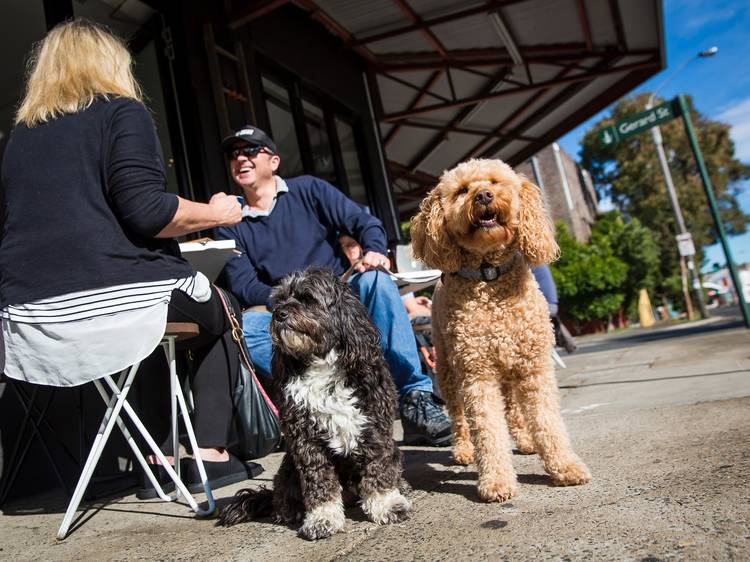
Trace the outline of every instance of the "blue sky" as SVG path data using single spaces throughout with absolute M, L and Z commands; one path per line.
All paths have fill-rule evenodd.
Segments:
M 686 60 L 702 50 L 715 45 L 719 47 L 719 53 L 712 58 L 693 60 L 659 91 L 658 95 L 667 99 L 681 93 L 692 95 L 699 110 L 710 117 L 731 124 L 736 154 L 742 161 L 750 163 L 750 3 L 746 0 L 664 0 L 664 25 L 667 68 L 634 91 L 650 91 L 660 85 Z M 578 156 L 580 142 L 586 130 L 610 112 L 606 109 L 557 141 L 571 155 Z M 750 232 L 740 236 L 729 238 L 735 263 L 750 262 Z M 707 261 L 704 269 L 709 268 L 713 262 L 726 263 L 719 244 L 706 248 Z M 740 203 L 745 211 L 750 215 L 750 181 L 743 183 Z

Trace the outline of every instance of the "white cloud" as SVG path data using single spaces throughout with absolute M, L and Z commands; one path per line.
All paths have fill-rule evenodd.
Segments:
M 733 103 L 725 107 L 718 115 L 718 119 L 724 122 L 729 123 L 732 127 L 730 133 L 735 145 L 735 156 L 744 162 L 750 162 L 750 97 Z
M 665 8 L 666 20 L 673 22 L 673 34 L 684 37 L 691 37 L 705 31 L 709 28 L 716 28 L 731 21 L 738 21 L 746 7 L 746 0 L 665 0 Z M 671 25 L 668 29 L 668 35 L 671 28 Z
M 710 25 L 727 21 L 736 16 L 736 10 L 732 7 L 726 7 L 728 8 L 710 11 L 697 11 L 697 14 L 687 18 L 684 24 L 684 28 L 687 32 L 691 33 L 695 31 L 700 30 Z

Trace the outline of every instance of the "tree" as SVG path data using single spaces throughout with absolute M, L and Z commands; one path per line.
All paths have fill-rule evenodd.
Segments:
M 600 129 L 630 115 L 644 110 L 649 94 L 645 93 L 621 100 L 613 109 L 611 115 L 597 123 L 585 134 L 579 156 L 583 167 L 589 170 L 600 198 L 608 196 L 625 217 L 637 217 L 643 226 L 651 230 L 660 249 L 660 273 L 656 282 L 659 292 L 673 296 L 679 293 L 679 258 L 675 237 L 678 231 L 651 137 L 647 132 L 631 137 L 613 145 L 604 146 L 597 137 Z M 689 101 L 696 132 L 713 185 L 723 221 L 728 234 L 745 233 L 750 217 L 740 209 L 737 199 L 740 180 L 750 177 L 750 167 L 736 159 L 728 125 L 712 120 L 696 112 Z M 681 120 L 676 119 L 660 126 L 678 198 L 687 228 L 693 236 L 698 253 L 697 262 L 702 263 L 701 247 L 714 243 L 717 239 L 694 157 L 688 143 Z
M 592 243 L 600 245 L 605 243 L 610 245 L 615 256 L 625 263 L 627 267 L 627 273 L 621 289 L 624 295 L 623 306 L 628 316 L 632 318 L 636 316 L 640 289 L 652 290 L 660 279 L 659 272 L 660 259 L 658 246 L 650 230 L 644 227 L 636 217 L 626 221 L 618 210 L 614 210 L 599 216 L 592 228 Z
M 588 245 L 577 241 L 569 232 L 564 222 L 557 221 L 557 240 L 561 250 L 561 258 L 550 267 L 557 287 L 560 309 L 580 323 L 590 320 L 605 318 L 619 310 L 624 303 L 626 295 L 623 290 L 627 277 L 628 265 L 615 255 L 609 238 L 603 234 L 593 237 Z

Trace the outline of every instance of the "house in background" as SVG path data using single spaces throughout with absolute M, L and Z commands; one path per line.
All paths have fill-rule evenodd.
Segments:
M 544 192 L 554 221 L 562 220 L 566 223 L 570 232 L 578 241 L 585 242 L 590 238 L 592 225 L 596 218 L 597 210 L 597 198 L 589 172 L 578 165 L 575 160 L 556 143 L 545 147 L 530 158 L 517 166 L 517 170 L 533 180 Z

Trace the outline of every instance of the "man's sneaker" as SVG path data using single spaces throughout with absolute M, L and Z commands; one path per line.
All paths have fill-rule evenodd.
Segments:
M 404 397 L 400 412 L 400 416 L 403 426 L 404 436 L 403 440 L 405 444 L 426 444 L 438 447 L 451 445 L 452 440 L 451 423 L 449 418 L 438 404 L 433 393 L 427 391 L 413 390 Z

